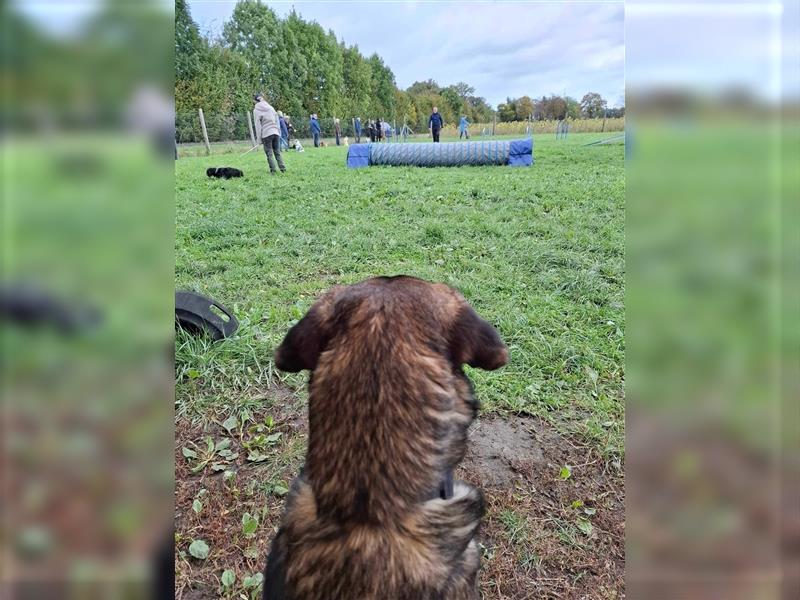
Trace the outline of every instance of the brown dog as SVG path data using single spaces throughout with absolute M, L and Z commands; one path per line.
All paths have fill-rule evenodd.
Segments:
M 508 352 L 494 328 L 479 317 L 458 292 L 444 285 L 403 276 L 373 278 L 352 286 L 335 288 L 326 293 L 289 332 L 275 354 L 276 367 L 287 372 L 309 369 L 309 445 L 304 469 L 292 485 L 281 527 L 275 539 L 265 573 L 264 599 L 272 600 L 477 600 L 476 580 L 480 557 L 475 537 L 485 508 L 481 491 L 457 481 L 452 499 L 439 498 L 439 485 L 445 473 L 459 463 L 465 454 L 467 430 L 479 407 L 461 365 L 493 370 L 507 363 Z

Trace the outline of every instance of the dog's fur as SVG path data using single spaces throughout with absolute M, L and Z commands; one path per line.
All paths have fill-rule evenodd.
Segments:
M 320 140 L 319 145 L 319 147 L 326 147 L 327 145 L 325 141 L 324 140 Z
M 347 147 L 348 145 L 349 147 L 349 139 L 346 135 L 343 139 L 343 145 Z
M 235 177 L 243 177 L 243 172 L 237 168 L 225 167 L 212 168 L 207 169 L 206 173 L 208 177 L 213 177 L 229 179 Z
M 476 600 L 479 551 L 475 538 L 485 506 L 481 490 L 457 481 L 452 499 L 440 499 L 437 492 L 444 473 L 462 461 L 466 448 L 467 430 L 479 407 L 461 365 L 493 370 L 507 363 L 508 352 L 493 326 L 481 319 L 458 292 L 444 285 L 403 276 L 371 279 L 349 287 L 336 287 L 321 297 L 287 335 L 275 354 L 276 367 L 287 372 L 309 369 L 309 445 L 304 468 L 292 486 L 280 529 L 274 541 L 265 573 L 264 600 Z
M 304 152 L 304 149 L 302 145 L 298 139 L 294 139 L 292 142 L 292 147 L 298 152 Z

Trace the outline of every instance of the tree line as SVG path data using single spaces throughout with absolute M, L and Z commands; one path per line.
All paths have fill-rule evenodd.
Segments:
M 455 123 L 464 114 L 473 122 L 490 122 L 495 116 L 502 121 L 528 119 L 571 118 L 604 116 L 597 106 L 596 94 L 587 94 L 582 102 L 555 96 L 534 100 L 526 96 L 501 104 L 496 114 L 485 98 L 475 95 L 475 88 L 464 82 L 443 86 L 431 79 L 416 82 L 405 90 L 398 89 L 393 72 L 377 53 L 365 58 L 356 45 L 348 46 L 330 30 L 326 32 L 318 23 L 305 21 L 293 10 L 283 20 L 269 7 L 256 0 L 239 0 L 217 39 L 209 39 L 201 34 L 189 11 L 186 0 L 176 0 L 175 29 L 175 100 L 177 113 L 194 113 L 200 107 L 208 114 L 240 114 L 252 109 L 252 93 L 262 89 L 273 106 L 287 114 L 304 117 L 312 113 L 328 118 L 337 116 L 346 120 L 357 115 L 363 118 L 381 118 L 401 125 L 404 119 L 413 130 L 425 129 L 432 106 L 437 106 L 446 123 Z
M 497 116 L 500 121 L 513 121 L 530 119 L 537 120 L 552 120 L 608 117 L 613 118 L 624 117 L 625 108 L 607 108 L 607 102 L 599 93 L 589 92 L 579 101 L 569 96 L 562 96 L 554 95 L 533 99 L 527 96 L 513 99 L 509 98 L 498 106 Z

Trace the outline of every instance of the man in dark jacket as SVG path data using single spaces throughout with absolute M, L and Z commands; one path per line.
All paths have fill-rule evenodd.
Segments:
M 360 139 L 361 135 L 362 127 L 361 121 L 359 117 L 356 117 L 354 121 L 354 128 L 356 140 L 356 143 L 360 143 Z
M 310 130 L 313 138 L 313 142 L 315 147 L 319 147 L 319 145 L 321 134 L 321 128 L 317 118 L 317 114 L 312 114 L 310 120 Z
M 289 146 L 288 142 L 289 136 L 288 127 L 286 122 L 285 117 L 282 112 L 278 112 L 279 123 L 280 131 L 280 144 L 282 149 L 288 150 Z
M 432 110 L 433 111 L 429 118 L 429 130 L 433 138 L 433 142 L 438 142 L 441 140 L 439 139 L 440 131 L 443 126 L 443 120 L 441 116 L 438 112 L 438 109 L 435 105 Z
M 368 123 L 368 129 L 367 129 L 369 137 L 371 142 L 375 142 L 375 129 L 372 120 L 369 120 Z
M 377 143 L 382 141 L 382 137 L 381 120 L 379 117 L 375 122 L 375 135 Z

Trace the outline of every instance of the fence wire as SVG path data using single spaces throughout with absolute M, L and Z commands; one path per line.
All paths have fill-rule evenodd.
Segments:
M 567 125 L 560 121 L 527 121 L 470 123 L 469 128 L 470 137 L 488 137 L 537 134 L 552 134 L 560 132 L 559 128 L 564 127 L 571 133 L 624 131 L 625 118 L 581 119 L 569 120 Z M 210 113 L 204 114 L 209 143 L 221 142 L 250 141 L 250 128 L 247 121 L 252 118 L 252 114 L 243 112 L 230 114 Z M 176 112 L 176 142 L 181 143 L 203 143 L 203 134 L 198 112 Z M 289 116 L 290 138 L 311 139 L 309 116 Z M 335 138 L 334 117 L 323 117 L 318 119 L 321 129 L 323 139 Z M 341 136 L 350 138 L 351 144 L 355 139 L 353 118 L 340 118 Z M 407 136 L 403 136 L 403 121 L 393 121 L 389 123 L 392 132 L 391 141 L 403 141 Z M 459 136 L 458 124 L 446 124 L 442 131 L 442 137 Z M 361 141 L 368 140 L 367 119 L 362 118 Z M 427 130 L 416 130 L 417 135 L 427 135 Z

